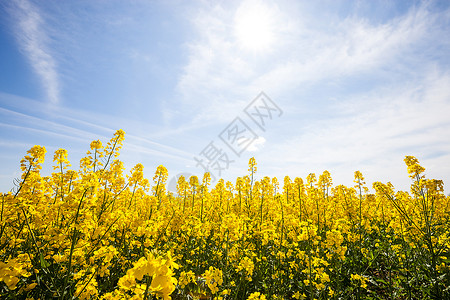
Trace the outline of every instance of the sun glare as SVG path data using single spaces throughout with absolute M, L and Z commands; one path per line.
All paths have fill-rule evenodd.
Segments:
M 268 50 L 273 43 L 274 39 L 274 17 L 269 7 L 259 1 L 245 1 L 238 9 L 235 16 L 234 28 L 236 37 L 240 47 L 245 48 L 243 49 L 258 52 L 264 52 Z

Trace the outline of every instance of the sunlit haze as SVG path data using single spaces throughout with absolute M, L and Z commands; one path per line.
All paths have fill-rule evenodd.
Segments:
M 269 7 L 262 2 L 251 1 L 249 2 L 244 2 L 236 11 L 234 23 L 236 36 L 240 45 L 246 50 L 251 50 L 257 52 L 263 52 L 268 50 L 271 45 L 272 47 L 275 39 L 274 33 L 277 25 L 277 21 L 274 16 Z

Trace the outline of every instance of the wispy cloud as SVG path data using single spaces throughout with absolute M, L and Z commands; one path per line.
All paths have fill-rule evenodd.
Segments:
M 38 7 L 28 0 L 15 0 L 10 3 L 8 9 L 14 22 L 15 36 L 19 45 L 20 49 L 27 58 L 35 72 L 39 77 L 45 90 L 48 100 L 52 103 L 58 103 L 60 99 L 60 86 L 59 77 L 57 69 L 57 63 L 50 49 L 50 38 L 46 32 L 45 21 Z
M 101 125 L 105 122 L 112 124 L 114 119 L 102 116 L 102 122 L 98 119 L 98 113 L 60 107 L 54 107 L 52 115 L 50 119 L 46 119 L 47 115 L 45 113 L 46 108 L 35 101 L 26 98 L 0 93 L 0 127 L 5 129 L 3 132 L 13 131 L 22 136 L 26 134 L 31 134 L 63 140 L 70 140 L 83 145 L 88 145 L 94 139 L 98 138 L 104 141 L 110 139 L 117 128 Z M 148 137 L 135 134 L 126 134 L 126 140 L 127 150 L 133 155 L 146 155 L 150 154 L 157 157 L 180 161 L 185 164 L 191 157 L 190 153 L 155 141 Z M 0 145 L 4 142 L 12 142 L 0 136 Z M 133 124 L 129 121 L 124 121 L 125 124 Z M 3 105 L 11 108 L 1 107 Z
M 301 19 L 303 14 L 299 7 L 276 6 L 270 9 L 278 12 L 274 15 L 274 23 L 277 28 L 275 42 L 266 53 L 258 55 L 250 55 L 241 49 L 239 42 L 233 35 L 233 17 L 238 8 L 225 8 L 220 5 L 209 6 L 198 11 L 198 16 L 193 18 L 193 23 L 198 32 L 197 37 L 187 43 L 189 60 L 179 81 L 178 88 L 186 105 L 196 111 L 196 116 L 203 121 L 209 119 L 222 120 L 230 117 L 228 112 L 233 110 L 242 101 L 261 90 L 265 90 L 273 96 L 281 94 L 292 94 L 293 89 L 319 83 L 325 80 L 333 80 L 389 71 L 402 72 L 428 55 L 427 48 L 439 48 L 436 41 L 442 46 L 446 42 L 439 38 L 443 33 L 439 27 L 448 12 L 430 12 L 429 7 L 424 4 L 411 7 L 408 11 L 382 23 L 373 23 L 361 16 L 352 16 L 335 20 L 331 23 L 320 24 L 310 20 L 299 22 L 294 19 L 295 14 Z M 293 12 L 287 11 L 290 7 Z
M 292 41 L 286 45 L 289 50 L 284 53 L 285 60 L 274 65 L 270 71 L 256 78 L 252 83 L 256 86 L 264 86 L 268 89 L 279 91 L 328 80 L 347 78 L 354 76 L 365 76 L 379 72 L 404 72 L 408 65 L 412 66 L 427 55 L 427 48 L 439 47 L 436 41 L 442 45 L 447 42 L 438 39 L 443 34 L 439 27 L 441 18 L 445 17 L 445 12 L 439 13 L 431 13 L 425 4 L 416 8 L 412 7 L 405 15 L 400 15 L 381 24 L 374 24 L 363 18 L 356 16 L 343 19 L 337 21 L 335 27 L 319 28 L 315 26 L 295 32 Z

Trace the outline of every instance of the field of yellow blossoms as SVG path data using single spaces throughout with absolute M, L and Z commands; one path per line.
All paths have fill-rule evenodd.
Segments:
M 411 156 L 404 158 L 412 184 L 409 192 L 395 191 L 392 184 L 376 182 L 373 186 L 374 194 L 370 194 L 361 172 L 355 171 L 355 186 L 333 186 L 330 174 L 325 170 L 321 175 L 309 174 L 306 179 L 285 177 L 281 183 L 275 178 L 265 177 L 257 181 L 257 167 L 254 158 L 250 159 L 248 174 L 231 182 L 220 181 L 211 187 L 209 173 L 202 178 L 179 178 L 176 194 L 166 191 L 167 171 L 162 165 L 158 167 L 152 180 L 143 178 L 143 167 L 140 163 L 127 172 L 118 158 L 125 133 L 119 129 L 105 146 L 99 141 L 93 141 L 78 170 L 71 169 L 66 149 L 58 149 L 53 156 L 54 172 L 48 177 L 39 173 L 47 151 L 42 146 L 33 146 L 21 162 L 22 175 L 11 192 L 1 194 L 0 239 L 0 299 L 311 299 L 450 299 L 450 230 L 450 197 L 443 194 L 443 181 L 426 179 L 417 159 Z

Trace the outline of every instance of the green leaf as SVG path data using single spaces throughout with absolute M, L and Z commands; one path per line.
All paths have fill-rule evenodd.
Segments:
M 50 266 L 50 263 L 47 262 L 44 257 L 42 253 L 40 253 L 40 263 L 42 268 L 46 268 Z

